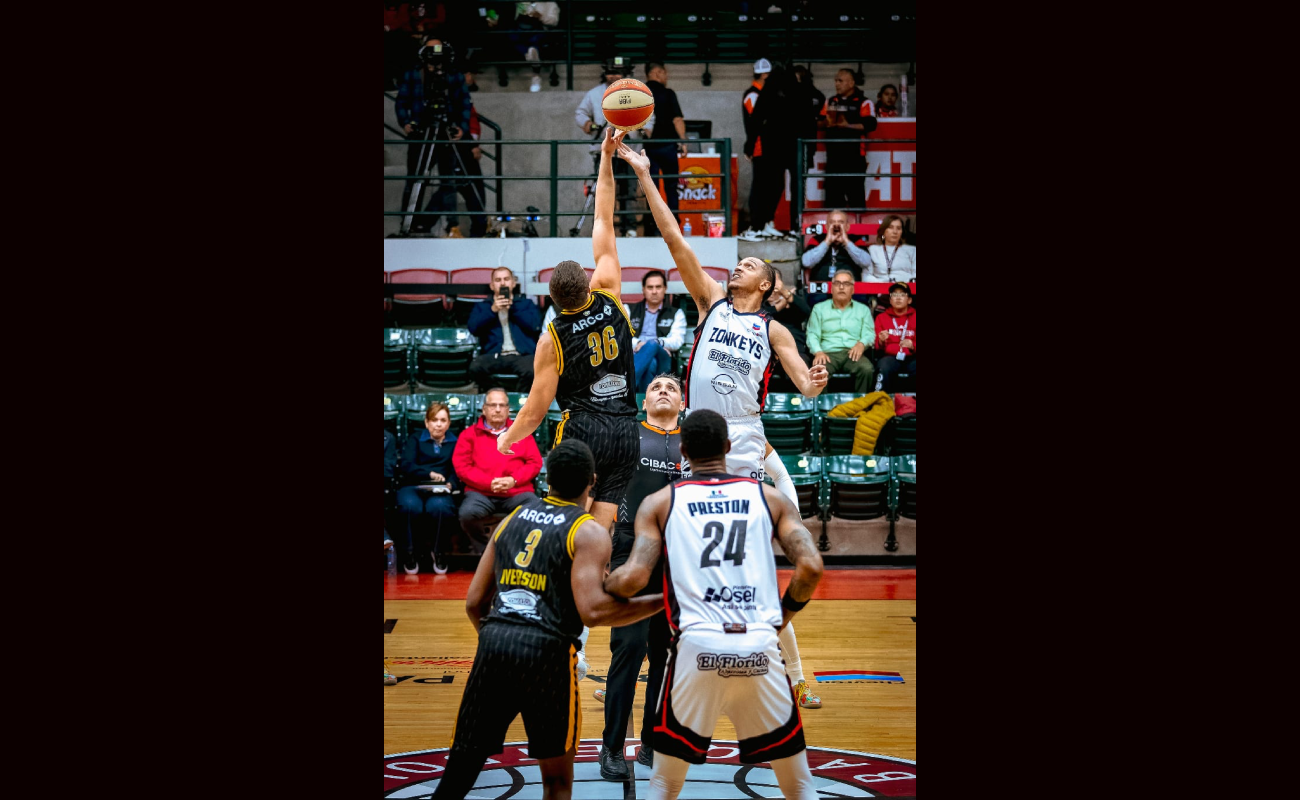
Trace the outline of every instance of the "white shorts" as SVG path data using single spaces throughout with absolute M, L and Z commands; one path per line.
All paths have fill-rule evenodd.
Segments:
M 767 444 L 761 418 L 757 416 L 727 419 L 728 437 L 731 443 L 731 449 L 726 458 L 726 465 L 728 474 L 758 479 L 761 483 L 765 475 L 763 463 Z
M 671 652 L 657 708 L 653 733 L 653 749 L 695 764 L 704 763 L 718 717 L 725 713 L 736 729 L 741 763 L 753 764 L 794 755 L 805 749 L 801 720 L 783 664 L 776 631 L 768 625 L 751 625 L 746 633 L 723 633 L 721 624 L 694 625 L 681 634 Z

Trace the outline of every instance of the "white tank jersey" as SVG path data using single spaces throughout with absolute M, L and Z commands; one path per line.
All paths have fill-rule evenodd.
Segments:
M 688 411 L 708 409 L 727 417 L 755 416 L 762 412 L 772 368 L 768 315 L 762 312 L 748 313 L 736 312 L 728 299 L 724 298 L 713 305 L 697 327 L 695 341 L 686 370 L 686 401 Z
M 757 480 L 714 473 L 708 477 L 694 477 L 673 482 L 672 503 L 664 531 L 665 603 L 673 635 L 691 626 L 706 623 L 739 625 L 766 624 L 777 628 L 783 619 L 772 545 L 774 526 L 771 513 Z

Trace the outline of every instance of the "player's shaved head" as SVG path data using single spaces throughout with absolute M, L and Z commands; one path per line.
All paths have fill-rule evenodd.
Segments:
M 588 446 L 582 440 L 566 439 L 550 451 L 546 459 L 547 469 L 547 479 L 552 495 L 565 500 L 571 500 L 580 496 L 587 487 L 591 485 L 594 472 L 594 458 Z
M 726 451 L 728 436 L 726 420 L 719 413 L 709 410 L 699 410 L 689 414 L 681 426 L 681 452 L 692 462 L 699 460 L 723 456 Z

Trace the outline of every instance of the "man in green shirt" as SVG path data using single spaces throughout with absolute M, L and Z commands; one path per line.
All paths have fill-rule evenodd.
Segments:
M 856 394 L 863 396 L 873 391 L 874 365 L 865 355 L 869 343 L 874 343 L 875 329 L 872 313 L 867 306 L 852 299 L 856 275 L 849 269 L 841 268 L 833 275 L 831 300 L 812 305 L 812 313 L 807 326 L 807 342 L 809 350 L 814 353 L 813 366 L 825 365 L 831 374 L 846 371 L 853 375 Z

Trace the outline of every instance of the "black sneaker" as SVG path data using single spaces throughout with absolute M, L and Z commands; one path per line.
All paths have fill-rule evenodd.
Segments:
M 403 563 L 404 572 L 409 575 L 418 573 L 418 565 L 415 556 L 408 552 Z
M 449 568 L 446 555 L 440 552 L 435 551 L 433 555 L 433 569 L 434 573 L 439 575 L 446 574 Z
M 636 759 L 637 763 L 647 767 L 653 767 L 653 748 L 648 744 L 643 743 L 639 751 Z
M 600 774 L 603 779 L 614 781 L 625 781 L 629 779 L 629 772 L 621 749 L 617 751 L 609 751 L 602 745 L 599 756 Z

